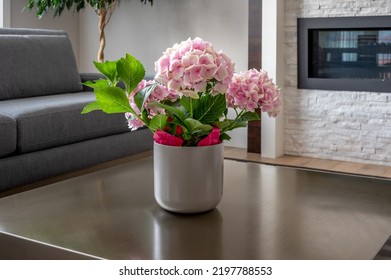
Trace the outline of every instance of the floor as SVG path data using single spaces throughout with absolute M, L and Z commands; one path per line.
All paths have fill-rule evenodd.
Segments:
M 264 158 L 261 154 L 253 153 L 249 153 L 243 148 L 225 147 L 225 158 L 269 164 L 274 165 L 286 166 L 309 169 L 319 170 L 329 172 L 343 173 L 348 174 L 365 176 L 389 179 L 391 179 L 391 166 L 385 166 L 350 162 L 304 157 L 293 156 L 285 155 L 275 159 L 269 158 Z

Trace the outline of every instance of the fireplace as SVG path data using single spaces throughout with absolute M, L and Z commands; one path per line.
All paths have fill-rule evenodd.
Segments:
M 284 16 L 284 99 L 284 154 L 291 155 L 391 166 L 391 85 L 387 75 L 380 78 L 366 77 L 356 73 L 354 78 L 343 76 L 340 71 L 338 76 L 330 75 L 326 76 L 325 71 L 308 71 L 313 62 L 313 54 L 309 59 L 309 42 L 314 41 L 307 36 L 315 29 L 322 31 L 361 31 L 359 29 L 374 31 L 391 30 L 391 8 L 389 1 L 379 0 L 370 1 L 364 0 L 351 1 L 329 0 L 315 1 L 300 0 L 296 1 L 285 1 Z M 342 55 L 338 59 L 351 67 L 361 54 L 362 64 L 366 63 L 374 67 L 383 68 L 387 72 L 387 55 L 391 52 L 382 50 L 381 55 L 375 55 L 377 62 L 372 54 L 371 62 L 365 62 L 365 52 L 358 53 L 357 47 L 366 44 L 387 46 L 386 42 L 379 43 L 373 36 L 360 37 L 360 44 L 358 40 Z M 325 62 L 336 59 L 330 54 L 325 56 Z M 370 33 L 360 33 L 360 35 L 374 35 Z M 321 33 L 322 38 L 330 36 Z
M 308 18 L 298 18 L 298 87 L 302 89 L 341 90 L 356 91 L 391 92 L 391 16 L 369 16 L 364 17 Z

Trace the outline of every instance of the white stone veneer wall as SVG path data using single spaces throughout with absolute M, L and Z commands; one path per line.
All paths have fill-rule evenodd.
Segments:
M 284 154 L 294 155 L 377 164 L 391 166 L 391 88 L 389 93 L 338 91 L 312 90 L 303 90 L 297 89 L 297 17 L 325 17 L 358 16 L 391 15 L 391 9 L 390 0 L 359 0 L 353 1 L 345 0 L 290 0 L 285 2 L 285 83 L 284 96 L 285 100 Z

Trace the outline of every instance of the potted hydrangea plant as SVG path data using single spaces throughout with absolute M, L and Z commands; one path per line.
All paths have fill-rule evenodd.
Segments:
M 152 132 L 155 141 L 154 148 L 154 171 L 155 197 L 158 203 L 165 209 L 176 212 L 202 212 L 215 208 L 222 198 L 223 178 L 223 141 L 230 141 L 228 132 L 237 128 L 247 126 L 248 121 L 259 120 L 259 116 L 254 110 L 259 108 L 274 118 L 280 112 L 282 103 L 278 88 L 268 76 L 266 71 L 253 69 L 240 73 L 235 73 L 233 61 L 222 52 L 217 52 L 210 43 L 199 38 L 189 39 L 167 49 L 155 63 L 155 77 L 153 81 L 143 80 L 145 73 L 143 65 L 129 54 L 116 61 L 94 62 L 96 67 L 107 79 L 87 82 L 86 85 L 92 87 L 98 100 L 84 107 L 83 114 L 95 110 L 102 110 L 107 113 L 125 113 L 130 129 L 134 130 L 146 125 Z M 234 118 L 227 117 L 229 107 L 236 113 Z

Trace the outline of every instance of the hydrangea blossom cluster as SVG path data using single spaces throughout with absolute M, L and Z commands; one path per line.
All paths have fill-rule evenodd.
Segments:
M 269 76 L 267 72 L 263 70 L 252 69 L 244 72 L 234 74 L 234 65 L 229 57 L 221 52 L 216 52 L 211 44 L 199 38 L 189 39 L 167 49 L 155 63 L 155 76 L 154 81 L 141 81 L 138 86 L 129 96 L 130 105 L 136 114 L 125 113 L 131 130 L 135 130 L 146 123 L 140 119 L 141 112 L 134 99 L 135 95 L 144 88 L 155 84 L 156 86 L 144 104 L 144 108 L 148 110 L 148 118 L 151 119 L 158 114 L 165 114 L 164 109 L 151 106 L 150 102 L 159 102 L 167 104 L 167 101 L 174 102 L 184 96 L 197 99 L 203 94 L 214 96 L 221 94 L 225 95 L 226 108 L 235 108 L 238 118 L 230 121 L 234 122 L 242 118 L 244 112 L 253 112 L 258 108 L 275 118 L 281 110 L 282 104 L 279 89 Z M 185 139 L 181 139 L 183 130 L 179 124 L 174 134 L 165 129 L 159 129 L 153 133 L 156 142 L 169 145 L 182 145 Z M 212 132 L 196 145 L 211 145 L 220 143 L 220 133 L 226 133 L 217 127 L 213 127 Z M 222 111 L 220 117 L 224 117 Z M 227 126 L 223 126 L 227 131 Z
M 172 90 L 167 89 L 164 85 L 156 85 L 153 91 L 149 96 L 147 100 L 144 104 L 144 108 L 149 110 L 149 113 L 148 117 L 151 118 L 157 114 L 164 114 L 164 109 L 158 108 L 153 107 L 148 104 L 152 102 L 157 102 L 165 100 L 169 100 L 173 102 L 179 98 L 179 94 Z M 138 85 L 129 95 L 129 101 L 130 105 L 135 112 L 140 116 L 141 112 L 135 102 L 134 97 L 136 93 L 145 88 L 155 83 L 153 80 L 148 81 L 142 80 Z M 128 122 L 129 128 L 133 131 L 143 126 L 144 126 L 144 122 L 131 113 L 126 113 L 125 116 Z
M 215 51 L 211 43 L 206 42 L 199 38 L 191 39 L 189 39 L 173 46 L 172 48 L 168 48 L 163 54 L 155 63 L 155 80 L 164 85 L 171 90 L 179 92 L 184 95 L 194 98 L 198 98 L 198 93 L 205 92 L 207 88 L 211 90 L 211 94 L 215 95 L 219 93 L 225 94 L 231 81 L 234 71 L 234 65 L 229 58 L 224 53 Z
M 200 38 L 188 39 L 167 49 L 155 63 L 156 76 L 150 81 L 142 80 L 145 75 L 145 69 L 141 62 L 129 54 L 115 61 L 95 62 L 95 66 L 108 79 L 83 83 L 93 88 L 97 97 L 95 102 L 86 105 L 82 113 L 86 113 L 96 110 L 101 110 L 107 113 L 125 113 L 130 130 L 135 130 L 145 125 L 153 132 L 155 142 L 165 145 L 190 146 L 214 145 L 231 139 L 229 132 L 237 128 L 246 126 L 247 122 L 261 119 L 255 109 L 259 108 L 274 118 L 281 111 L 282 103 L 279 89 L 268 76 L 266 71 L 253 69 L 234 75 L 234 65 L 229 57 L 221 52 L 216 52 L 211 43 L 204 41 Z M 228 116 L 226 108 L 233 108 L 237 116 Z M 117 84 L 122 81 L 122 86 Z
M 226 95 L 227 105 L 229 107 L 253 112 L 257 108 L 261 108 L 262 112 L 267 112 L 269 116 L 276 117 L 281 110 L 282 104 L 278 88 L 269 76 L 267 72 L 263 70 L 259 71 L 256 69 L 252 69 L 238 74 L 234 74 Z

